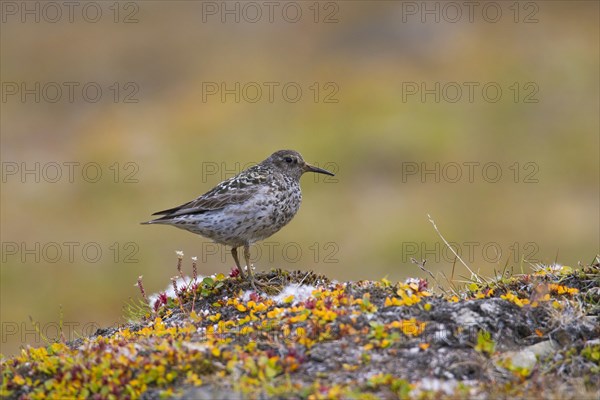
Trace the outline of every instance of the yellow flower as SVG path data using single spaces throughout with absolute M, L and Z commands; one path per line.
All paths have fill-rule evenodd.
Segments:
M 289 296 L 284 299 L 284 303 L 291 303 L 294 299 L 294 295 L 291 295 Z
M 213 322 L 214 322 L 218 321 L 221 317 L 221 313 L 217 313 L 217 314 L 209 316 L 208 319 Z
M 236 307 L 237 310 L 241 312 L 243 312 L 247 311 L 247 309 L 244 305 L 240 304 L 239 303 Z
M 14 379 L 13 377 L 13 382 L 16 384 L 21 386 L 25 384 L 25 379 L 20 375 L 15 375 Z
M 192 385 L 197 386 L 198 386 L 202 385 L 202 381 L 198 376 L 197 374 L 192 371 L 188 371 L 187 373 L 185 382 Z

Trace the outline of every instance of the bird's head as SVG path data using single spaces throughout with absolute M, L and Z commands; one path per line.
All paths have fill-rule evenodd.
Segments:
M 284 174 L 291 176 L 299 180 L 302 174 L 306 172 L 311 172 L 324 174 L 334 176 L 334 174 L 324 169 L 306 163 L 300 154 L 293 150 L 281 150 L 274 153 L 266 160 L 264 162 L 272 165 Z

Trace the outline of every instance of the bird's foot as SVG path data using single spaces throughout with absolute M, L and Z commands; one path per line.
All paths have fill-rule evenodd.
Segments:
M 250 282 L 251 285 L 254 290 L 256 291 L 260 290 L 257 287 L 256 283 L 254 279 L 251 279 Z M 260 283 L 259 281 L 259 285 L 260 287 Z
M 259 287 L 261 291 L 263 291 L 270 286 L 269 285 L 263 282 L 256 280 L 254 274 L 252 274 L 249 270 L 248 276 L 248 280 L 250 284 L 254 290 L 259 291 Z
M 271 291 L 271 286 L 263 282 L 252 280 L 250 283 L 253 289 L 258 292 L 258 291 L 263 292 L 269 294 L 271 294 L 272 290 Z

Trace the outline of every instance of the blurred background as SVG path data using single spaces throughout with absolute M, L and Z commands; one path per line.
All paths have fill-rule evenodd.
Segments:
M 55 340 L 60 320 L 68 340 L 96 328 L 124 322 L 123 305 L 140 294 L 133 285 L 141 274 L 148 294 L 164 290 L 176 273 L 176 250 L 184 251 L 184 269 L 191 274 L 191 256 L 197 256 L 199 274 L 228 273 L 234 264 L 228 252 L 208 240 L 169 226 L 141 226 L 151 213 L 187 202 L 277 149 L 298 149 L 307 161 L 336 172 L 335 178 L 305 175 L 302 180 L 304 202 L 295 219 L 280 232 L 253 248 L 253 261 L 258 270 L 274 268 L 313 270 L 338 280 L 426 277 L 409 259 L 427 259 L 428 269 L 451 275 L 455 259 L 434 230 L 427 214 L 470 267 L 487 276 L 506 267 L 519 274 L 537 263 L 588 264 L 599 251 L 599 3 L 584 1 L 522 2 L 476 2 L 467 7 L 461 2 L 174 2 L 79 2 L 73 7 L 60 2 L 2 2 L 1 49 L 2 108 L 0 117 L 2 172 L 1 211 L 1 354 L 12 355 L 24 344 L 43 344 L 43 335 Z M 455 279 L 469 274 L 456 263 Z M 29 317 L 41 324 L 36 331 Z

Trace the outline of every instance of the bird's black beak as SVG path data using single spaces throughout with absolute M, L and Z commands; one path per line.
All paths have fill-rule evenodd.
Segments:
M 324 174 L 332 176 L 336 176 L 334 174 L 329 171 L 326 170 L 309 164 L 305 164 L 304 168 L 304 172 L 311 172 Z

